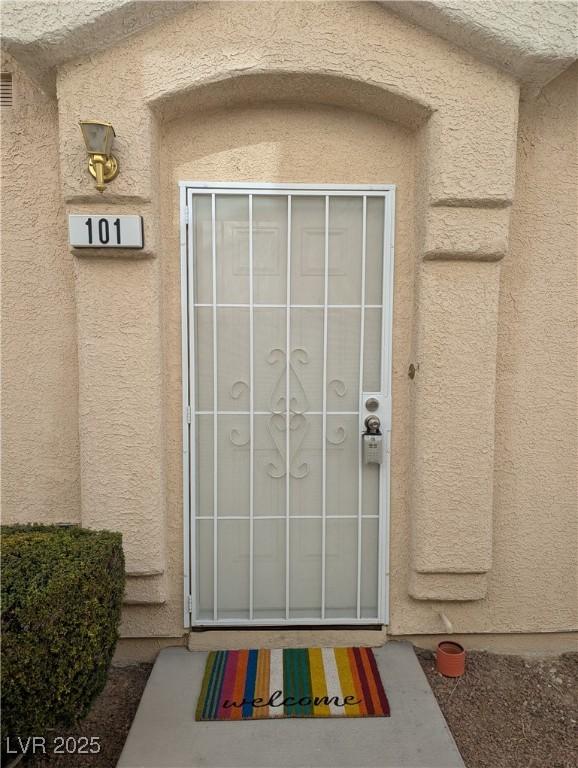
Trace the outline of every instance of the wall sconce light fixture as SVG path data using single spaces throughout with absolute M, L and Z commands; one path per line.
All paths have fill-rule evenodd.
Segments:
M 117 158 L 110 153 L 115 135 L 114 129 L 111 123 L 95 121 L 79 121 L 87 151 L 89 155 L 88 168 L 89 172 L 96 180 L 96 189 L 102 193 L 105 189 L 105 185 L 118 175 L 119 167 Z

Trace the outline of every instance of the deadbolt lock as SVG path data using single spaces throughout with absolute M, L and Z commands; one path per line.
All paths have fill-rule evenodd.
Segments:
M 365 402 L 365 406 L 368 411 L 373 412 L 379 409 L 379 402 L 377 398 L 373 397 L 369 397 Z

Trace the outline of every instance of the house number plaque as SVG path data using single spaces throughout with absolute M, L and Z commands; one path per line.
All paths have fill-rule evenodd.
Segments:
M 143 249 L 143 220 L 141 215 L 103 215 L 83 214 L 81 215 L 69 215 L 69 244 L 76 248 L 122 248 Z

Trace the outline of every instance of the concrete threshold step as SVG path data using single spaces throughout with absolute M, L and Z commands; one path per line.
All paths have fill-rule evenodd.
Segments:
M 391 718 L 325 718 L 222 722 L 195 722 L 194 716 L 207 656 L 206 652 L 191 652 L 183 648 L 168 648 L 159 653 L 118 764 L 118 768 L 269 768 L 464 768 L 464 764 L 410 643 L 392 641 L 373 650 L 391 707 Z

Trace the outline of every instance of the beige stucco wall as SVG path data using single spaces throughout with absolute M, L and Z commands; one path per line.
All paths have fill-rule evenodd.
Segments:
M 2 141 L 3 165 L 38 156 L 28 172 L 13 175 L 12 211 L 30 211 L 39 159 L 60 147 L 61 179 L 54 170 L 45 215 L 59 227 L 48 266 L 20 214 L 11 249 L 4 246 L 5 291 L 14 283 L 14 300 L 5 306 L 5 321 L 17 320 L 2 342 L 14 360 L 4 381 L 3 419 L 11 440 L 3 465 L 5 519 L 75 520 L 94 527 L 117 527 L 124 532 L 130 578 L 122 631 L 129 638 L 182 636 L 182 467 L 178 181 L 183 179 L 398 184 L 395 281 L 390 576 L 390 631 L 396 635 L 443 632 L 442 610 L 458 632 L 552 632 L 578 629 L 578 559 L 576 553 L 576 222 L 571 200 L 575 199 L 576 68 L 552 83 L 539 100 L 522 104 L 518 126 L 518 87 L 511 77 L 371 4 L 251 4 L 231 6 L 204 4 L 96 55 L 62 66 L 58 74 L 58 140 L 55 104 L 36 94 L 25 124 L 34 139 L 26 143 L 15 129 L 12 146 Z M 145 217 L 146 257 L 68 254 L 66 244 L 66 211 L 141 212 Z M 95 115 L 114 122 L 122 173 L 100 199 L 87 174 L 77 118 Z M 60 484 L 45 482 L 54 439 L 66 461 L 59 464 Z M 33 256 L 40 260 L 32 275 L 38 293 L 22 285 L 22 264 Z M 18 322 L 36 319 L 26 344 L 19 343 Z M 39 419 L 28 418 L 29 398 L 43 405 Z M 36 463 L 24 489 L 19 481 L 31 456 Z M 112 70 L 115 74 L 115 94 L 101 85 Z M 406 376 L 410 361 L 419 366 L 415 381 Z M 11 219 L 3 208 L 3 232 Z M 77 346 L 81 379 L 75 376 Z
M 507 585 L 498 599 L 504 613 L 516 611 L 526 618 L 520 629 L 528 629 L 538 621 L 547 628 L 576 627 L 578 623 L 578 452 L 577 448 L 578 236 L 578 64 L 549 84 L 535 101 L 521 104 L 515 205 L 512 218 L 511 251 L 503 265 L 499 315 L 495 497 L 496 519 L 494 553 L 496 568 L 493 581 Z
M 73 260 L 68 248 L 65 211 L 60 192 L 57 106 L 30 81 L 8 55 L 2 55 L 2 71 L 13 72 L 14 104 L 0 112 L 1 128 L 2 358 L 2 510 L 4 523 L 40 519 L 50 522 L 78 522 L 80 518 L 79 454 L 78 447 L 78 392 Z
M 578 238 L 576 202 L 578 193 L 578 65 L 574 66 L 546 87 L 538 98 L 521 103 L 518 133 L 516 186 L 512 214 L 509 252 L 502 262 L 498 314 L 498 352 L 496 374 L 496 422 L 492 551 L 492 560 L 487 597 L 481 601 L 451 604 L 433 602 L 424 607 L 408 599 L 405 589 L 407 563 L 396 554 L 407 550 L 407 526 L 395 524 L 392 536 L 392 559 L 397 560 L 398 574 L 392 581 L 392 633 L 407 634 L 445 631 L 437 611 L 444 611 L 457 632 L 552 632 L 578 629 L 578 565 L 577 416 L 578 384 L 577 374 Z M 451 279 L 459 277 L 452 264 Z

